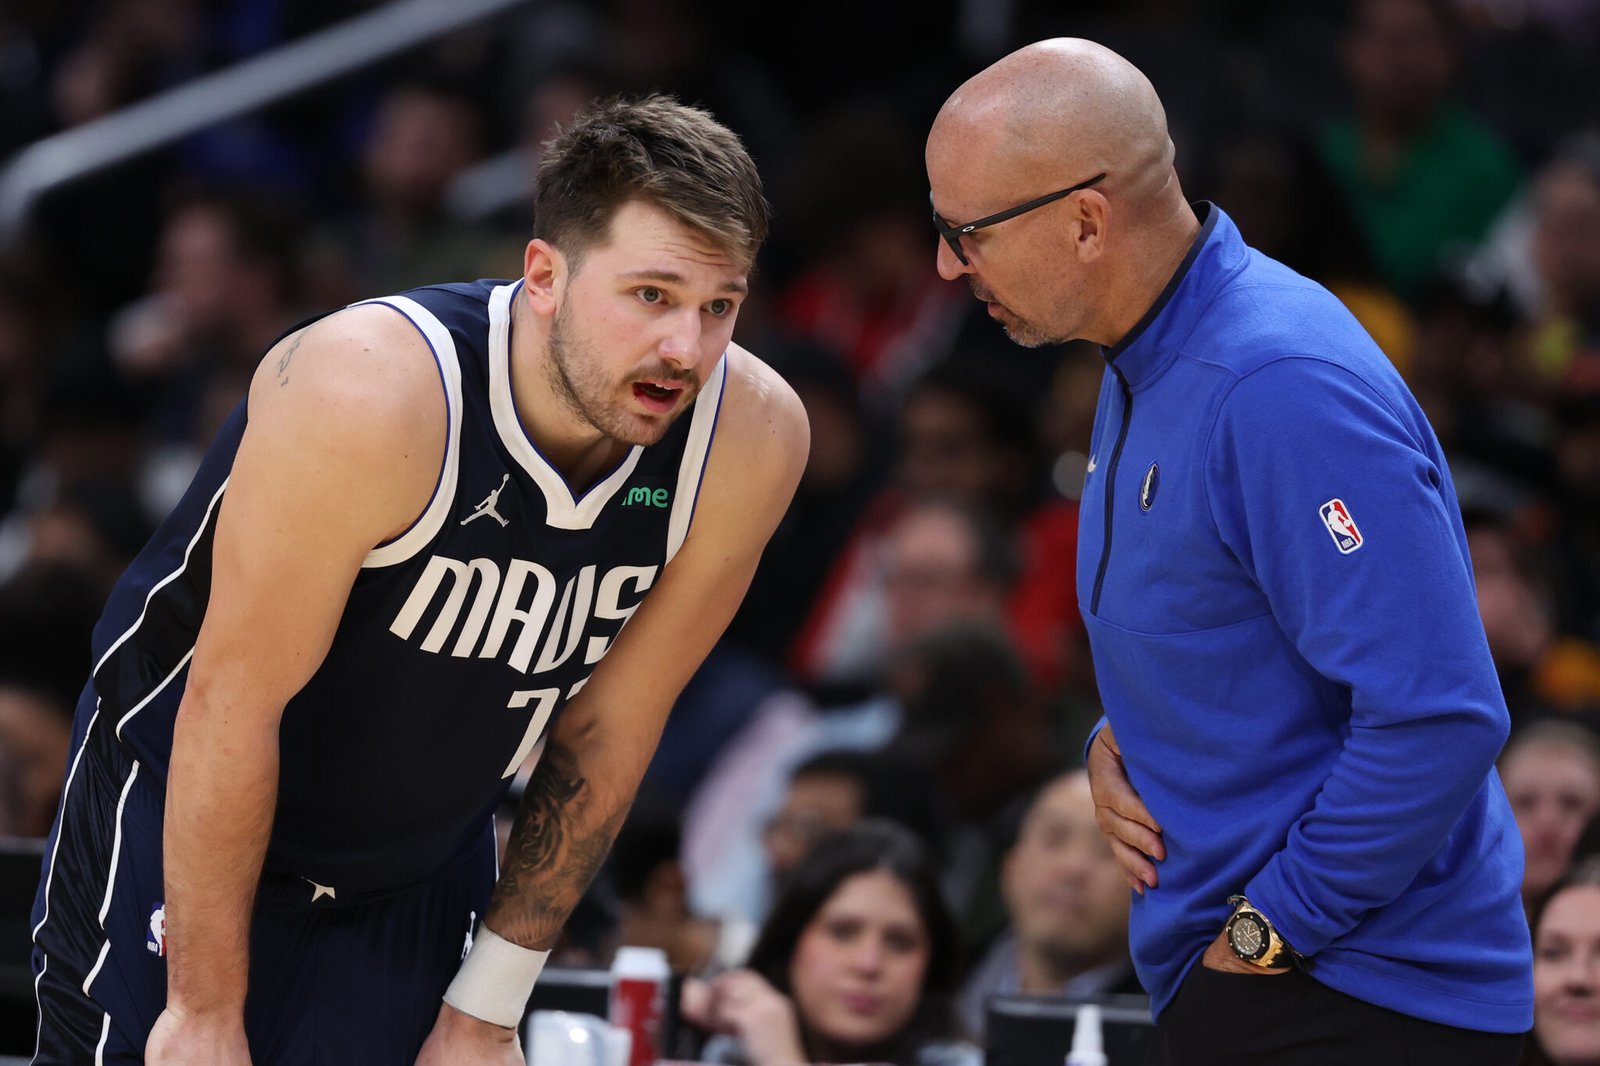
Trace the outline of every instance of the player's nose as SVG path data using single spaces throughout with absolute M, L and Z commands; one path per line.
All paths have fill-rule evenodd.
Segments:
M 703 331 L 697 309 L 686 309 L 687 313 L 674 314 L 668 321 L 667 329 L 658 342 L 657 353 L 661 359 L 679 366 L 691 366 L 698 361 Z

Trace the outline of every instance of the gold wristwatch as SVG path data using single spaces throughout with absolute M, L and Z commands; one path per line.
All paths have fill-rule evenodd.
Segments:
M 1303 969 L 1309 968 L 1309 961 L 1293 949 L 1280 935 L 1266 916 L 1241 895 L 1234 895 L 1227 901 L 1235 908 L 1225 927 L 1227 943 L 1238 959 L 1266 970 L 1289 966 Z

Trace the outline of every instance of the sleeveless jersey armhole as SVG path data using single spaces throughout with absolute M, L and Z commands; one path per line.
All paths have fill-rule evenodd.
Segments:
M 446 450 L 432 497 L 424 510 L 405 532 L 369 552 L 362 564 L 363 569 L 391 566 L 413 557 L 439 533 L 453 505 L 457 487 L 463 406 L 461 372 L 456 346 L 450 332 L 428 309 L 404 295 L 361 302 L 388 306 L 406 317 L 424 338 L 434 357 L 447 403 L 447 429 Z

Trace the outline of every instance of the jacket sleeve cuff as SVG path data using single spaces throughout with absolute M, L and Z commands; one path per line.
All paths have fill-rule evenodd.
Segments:
M 1087 764 L 1088 754 L 1100 730 L 1105 727 L 1108 723 L 1106 716 L 1102 715 L 1091 728 L 1083 748 L 1083 758 L 1085 765 Z

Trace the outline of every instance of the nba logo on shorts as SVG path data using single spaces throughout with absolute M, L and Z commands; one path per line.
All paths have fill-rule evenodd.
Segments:
M 165 916 L 163 903 L 157 902 L 153 907 L 147 930 L 147 939 L 146 946 L 148 951 L 159 956 L 165 956 Z
M 1343 554 L 1349 554 L 1361 547 L 1364 542 L 1363 537 L 1342 500 L 1335 498 L 1323 504 L 1319 510 L 1321 517 L 1337 548 Z

